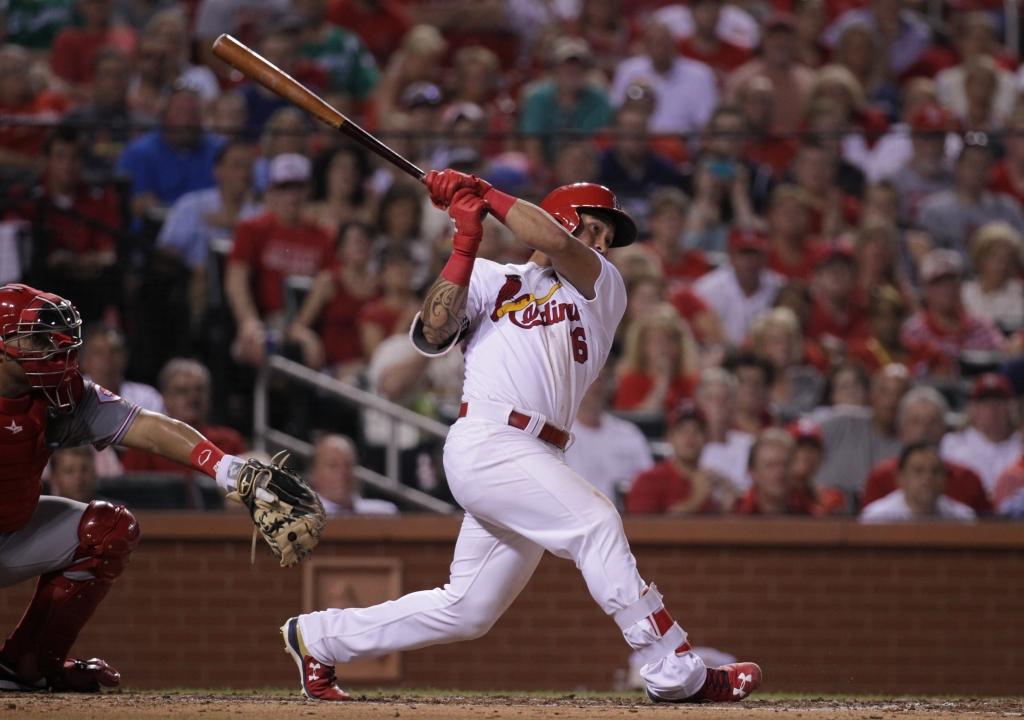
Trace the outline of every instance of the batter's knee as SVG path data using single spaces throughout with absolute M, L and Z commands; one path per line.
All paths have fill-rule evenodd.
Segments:
M 498 598 L 479 597 L 471 594 L 458 599 L 450 606 L 449 610 L 453 615 L 455 639 L 460 640 L 470 640 L 478 638 L 487 633 L 501 615 L 504 609 Z
M 84 512 L 78 528 L 79 546 L 74 558 L 83 562 L 77 563 L 75 569 L 90 569 L 96 577 L 111 582 L 121 575 L 129 563 L 129 556 L 139 543 L 140 533 L 138 524 L 132 513 L 123 506 L 116 505 L 103 501 L 92 501 Z

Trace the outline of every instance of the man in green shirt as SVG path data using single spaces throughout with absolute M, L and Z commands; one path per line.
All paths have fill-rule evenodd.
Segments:
M 587 80 L 587 71 L 593 61 L 587 42 L 577 38 L 564 37 L 557 39 L 552 52 L 553 68 L 552 77 L 536 84 L 526 99 L 519 127 L 523 132 L 540 136 L 527 139 L 526 148 L 532 160 L 538 163 L 551 164 L 560 145 L 570 141 L 570 136 L 553 137 L 550 133 L 570 131 L 592 133 L 609 125 L 611 118 L 610 105 L 603 90 Z
M 292 7 L 304 21 L 301 38 L 301 57 L 314 61 L 330 75 L 330 90 L 344 92 L 359 100 L 366 98 L 379 81 L 380 73 L 373 56 L 357 34 L 326 22 L 326 0 L 295 0 Z

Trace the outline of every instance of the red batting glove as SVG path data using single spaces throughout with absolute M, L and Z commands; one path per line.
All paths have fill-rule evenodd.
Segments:
M 482 219 L 489 206 L 486 201 L 469 188 L 462 188 L 455 193 L 448 210 L 450 216 L 455 227 L 455 234 L 453 238 L 453 252 L 441 273 L 443 278 L 461 286 L 469 286 L 473 266 L 483 233 Z
M 424 181 L 429 191 L 431 200 L 434 205 L 442 209 L 447 208 L 452 202 L 457 191 L 464 189 L 473 189 L 481 198 L 492 187 L 490 183 L 476 177 L 450 169 L 441 172 L 432 171 L 425 177 Z

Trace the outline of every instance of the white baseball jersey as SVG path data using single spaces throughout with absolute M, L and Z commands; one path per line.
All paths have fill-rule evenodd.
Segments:
M 625 286 L 617 269 L 601 255 L 601 271 L 592 301 L 584 298 L 570 283 L 559 277 L 553 268 L 530 263 L 522 265 L 502 265 L 477 258 L 470 282 L 466 316 L 467 326 L 459 338 L 465 341 L 465 375 L 463 401 L 483 400 L 508 404 L 520 410 L 537 412 L 562 429 L 571 427 L 582 397 L 605 363 L 626 305 Z M 424 345 L 418 320 L 413 325 L 412 339 L 417 348 L 428 354 L 443 354 L 458 341 L 434 353 Z

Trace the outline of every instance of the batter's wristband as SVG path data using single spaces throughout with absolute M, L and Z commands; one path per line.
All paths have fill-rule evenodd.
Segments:
M 456 247 L 453 251 L 441 273 L 441 277 L 459 286 L 469 287 L 473 268 L 476 257 L 475 251 L 471 253 Z
M 193 448 L 192 452 L 189 459 L 190 466 L 195 470 L 206 474 L 212 478 L 216 479 L 217 475 L 217 469 L 221 460 L 226 455 L 208 440 L 204 440 Z
M 491 213 L 494 217 L 504 224 L 508 213 L 517 200 L 516 198 L 501 192 L 492 187 L 482 196 L 489 204 Z

